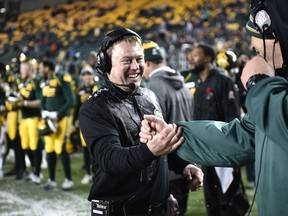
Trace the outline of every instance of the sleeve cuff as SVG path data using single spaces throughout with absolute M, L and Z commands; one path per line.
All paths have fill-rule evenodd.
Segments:
M 252 87 L 255 85 L 256 85 L 257 82 L 261 80 L 269 77 L 268 75 L 264 74 L 254 74 L 256 75 L 252 75 L 248 80 L 247 79 L 246 86 L 248 92 L 251 88 Z

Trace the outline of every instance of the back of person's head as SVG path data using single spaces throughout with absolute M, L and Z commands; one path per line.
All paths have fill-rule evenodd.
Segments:
M 44 67 L 48 67 L 50 71 L 54 71 L 55 69 L 55 65 L 52 61 L 45 59 L 40 62 L 42 63 Z
M 145 62 L 150 61 L 156 64 L 159 64 L 163 62 L 164 60 L 164 54 L 163 52 L 157 43 L 153 41 L 151 41 L 147 40 L 143 42 L 144 54 L 144 56 Z
M 215 51 L 213 47 L 207 44 L 200 44 L 195 48 L 200 48 L 202 49 L 205 56 L 211 57 L 211 58 L 210 62 L 213 63 L 215 61 L 216 55 Z
M 105 76 L 110 72 L 112 66 L 111 61 L 111 57 L 112 53 L 113 45 L 122 41 L 125 41 L 132 44 L 134 43 L 138 43 L 142 45 L 142 40 L 140 36 L 135 32 L 129 29 L 125 28 L 121 28 L 110 32 L 106 34 L 99 51 L 97 55 L 97 63 L 96 68 L 98 72 L 100 75 Z

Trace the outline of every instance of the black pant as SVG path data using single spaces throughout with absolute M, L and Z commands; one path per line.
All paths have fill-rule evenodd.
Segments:
M 189 193 L 188 185 L 187 184 L 187 180 L 181 177 L 181 178 L 176 179 L 169 182 L 169 186 L 170 192 L 178 202 L 179 209 L 180 213 L 179 216 L 183 216 L 186 212 Z
M 220 182 L 214 167 L 201 166 L 204 174 L 204 192 L 207 209 L 208 216 L 244 216 L 249 208 L 249 203 L 245 196 L 244 188 L 242 182 L 240 168 L 234 168 L 233 175 L 234 179 L 224 195 L 222 191 Z

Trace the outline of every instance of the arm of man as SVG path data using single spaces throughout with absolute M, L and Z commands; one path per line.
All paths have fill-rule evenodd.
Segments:
M 246 115 L 240 122 L 237 118 L 229 123 L 216 121 L 200 121 L 182 122 L 176 123 L 183 128 L 183 134 L 185 141 L 177 151 L 178 156 L 189 162 L 208 166 L 231 167 L 244 165 L 250 162 L 254 162 L 255 156 L 255 141 L 254 134 L 255 128 L 248 115 Z
M 193 163 L 210 166 L 225 166 L 229 167 L 234 166 L 241 166 L 254 161 L 255 146 L 254 143 L 254 135 L 255 127 L 247 115 L 240 121 L 236 119 L 229 123 L 214 121 L 200 121 L 180 122 L 176 124 L 184 129 L 183 130 L 184 143 L 176 150 L 179 157 L 188 162 Z M 142 122 L 142 126 L 140 134 L 141 140 L 154 139 L 153 133 L 157 133 L 167 127 L 167 124 L 161 119 L 148 114 Z M 176 138 L 169 141 L 175 142 Z M 167 136 L 165 139 L 169 139 Z

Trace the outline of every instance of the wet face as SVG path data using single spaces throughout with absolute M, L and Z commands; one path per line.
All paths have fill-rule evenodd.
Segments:
M 134 42 L 130 43 L 126 41 L 122 41 L 113 45 L 111 59 L 112 67 L 110 72 L 108 75 L 109 80 L 115 83 L 120 84 L 125 84 L 134 83 L 138 89 L 140 86 L 144 71 L 144 67 L 145 63 L 144 58 L 144 51 L 142 45 Z M 127 92 L 131 92 L 135 91 L 125 87 L 120 86 L 118 87 Z

